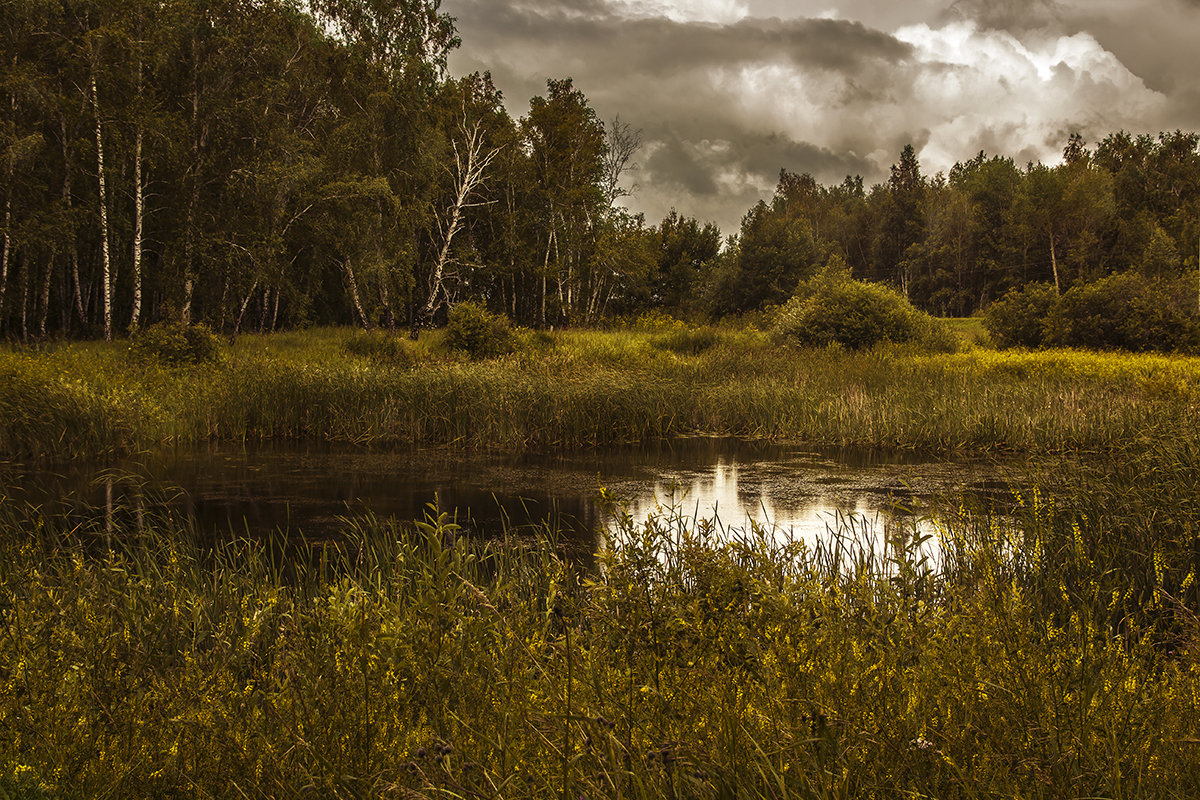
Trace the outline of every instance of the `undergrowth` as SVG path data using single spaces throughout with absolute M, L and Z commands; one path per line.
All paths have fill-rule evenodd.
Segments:
M 1148 429 L 1191 430 L 1200 396 L 1200 359 L 1072 351 L 931 353 L 912 346 L 887 344 L 860 351 L 780 348 L 760 332 L 679 328 L 668 331 L 564 332 L 515 335 L 515 352 L 470 362 L 434 332 L 415 344 L 386 335 L 330 330 L 243 337 L 216 363 L 171 365 L 131 357 L 123 345 L 98 343 L 54 345 L 42 353 L 0 348 L 0 457 L 52 460 L 95 456 L 204 441 L 293 440 L 507 449 L 586 446 L 696 433 L 799 440 L 832 445 L 901 447 L 928 451 L 1027 452 L 1111 449 Z
M 936 797 L 1194 797 L 1200 789 L 1199 653 L 1192 541 L 1183 529 L 1154 531 L 1149 500 L 1181 495 L 1191 468 L 1157 483 L 1112 483 L 1131 503 L 1102 517 L 1074 502 L 1104 471 L 1082 478 L 1066 502 L 1027 492 L 1008 521 L 962 512 L 947 517 L 936 543 L 849 527 L 808 543 L 756 527 L 738 534 L 667 511 L 639 526 L 618 512 L 593 565 L 585 569 L 545 537 L 470 541 L 436 508 L 416 526 L 368 517 L 346 520 L 344 539 L 290 545 L 285 559 L 272 541 L 200 542 L 169 517 L 92 533 L 37 509 L 2 508 L 0 547 L 0 792 L 18 797 L 627 797 L 631 798 Z M 1163 456 L 1149 454 L 1141 467 L 1167 466 Z

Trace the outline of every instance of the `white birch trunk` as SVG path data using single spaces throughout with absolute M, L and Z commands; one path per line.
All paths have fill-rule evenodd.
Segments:
M 130 323 L 130 331 L 136 331 L 139 325 L 142 300 L 142 281 L 141 268 L 143 243 L 143 210 L 144 206 L 143 183 L 143 168 L 142 157 L 144 132 L 140 121 L 136 133 L 134 159 L 134 186 L 135 196 L 134 223 L 132 255 L 133 289 L 133 304 Z M 141 65 L 139 60 L 138 71 L 139 91 L 141 80 Z
M 487 170 L 500 151 L 495 149 L 483 154 L 483 140 L 480 126 L 477 122 L 469 131 L 464 125 L 459 129 L 464 133 L 465 141 L 461 152 L 455 143 L 455 200 L 449 212 L 449 219 L 439 226 L 443 233 L 443 239 L 437 260 L 430 278 L 430 291 L 426 301 L 414 319 L 413 335 L 430 322 L 437 307 L 438 294 L 445 294 L 443 283 L 446 268 L 449 262 L 452 242 L 454 237 L 462 227 L 464 210 L 480 204 L 470 202 L 470 197 L 484 182 Z
M 102 271 L 102 289 L 104 337 L 107 342 L 112 340 L 112 305 L 111 266 L 109 244 L 109 232 L 107 212 L 107 196 L 101 120 L 97 85 L 94 68 L 91 78 L 91 89 L 93 106 L 95 113 L 95 133 L 97 152 L 99 203 L 99 213 L 101 233 Z
M 1058 271 L 1053 232 L 1050 233 L 1050 248 L 1052 268 L 1056 291 L 1056 295 L 1061 295 L 1061 291 Z
M 54 258 L 49 256 L 46 260 L 45 272 L 41 289 L 38 328 L 38 336 L 43 339 L 47 336 L 47 326 L 52 279 L 54 270 Z
M 346 259 L 343 263 L 344 268 L 347 278 L 348 287 L 350 290 L 352 302 L 358 314 L 364 329 L 370 329 L 370 323 L 365 313 L 361 302 L 356 279 L 349 259 Z

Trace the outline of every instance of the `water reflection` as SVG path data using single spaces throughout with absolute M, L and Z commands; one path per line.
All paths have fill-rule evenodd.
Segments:
M 882 489 L 838 490 L 807 492 L 788 484 L 802 484 L 803 476 L 798 474 L 790 480 L 762 481 L 764 465 L 719 461 L 706 473 L 674 476 L 656 480 L 653 486 L 630 501 L 627 508 L 635 523 L 642 524 L 654 515 L 678 515 L 690 521 L 717 521 L 729 527 L 747 527 L 753 524 L 763 528 L 787 531 L 804 538 L 824 534 L 828 529 L 842 527 L 850 519 L 874 527 L 878 522 L 906 518 L 915 525 L 928 527 L 928 520 L 912 514 L 904 502 L 912 503 L 913 497 L 899 497 Z
M 920 551 L 935 558 L 938 528 L 934 498 L 973 494 L 982 499 L 981 474 L 991 471 L 989 465 L 939 462 L 895 454 L 863 453 L 824 453 L 798 449 L 775 458 L 744 461 L 722 456 L 706 468 L 668 471 L 628 500 L 626 507 L 633 524 L 642 525 L 652 517 L 672 519 L 674 525 L 692 528 L 710 522 L 726 535 L 764 534 L 778 544 L 803 540 L 812 548 L 836 535 L 883 556 L 889 536 L 893 541 L 926 540 Z
M 624 501 L 628 513 L 639 523 L 655 513 L 676 513 L 693 520 L 718 518 L 724 526 L 743 527 L 751 522 L 810 541 L 848 519 L 864 530 L 899 524 L 927 533 L 933 528 L 925 517 L 930 497 L 966 493 L 1003 502 L 1009 471 L 1002 465 L 986 462 L 940 461 L 911 454 L 863 450 L 825 450 L 722 438 L 695 438 L 643 445 L 543 454 L 512 455 L 425 450 L 392 452 L 278 445 L 254 448 L 218 446 L 157 454 L 104 469 L 78 463 L 51 470 L 10 470 L 6 481 L 14 498 L 38 504 L 73 504 L 78 508 L 104 509 L 104 530 L 111 535 L 119 518 L 140 530 L 155 503 L 187 516 L 201 532 L 212 536 L 261 535 L 277 529 L 317 537 L 338 535 L 342 517 L 366 511 L 405 520 L 423 517 L 431 503 L 452 514 L 470 531 L 485 536 L 507 529 L 550 525 L 563 531 L 581 547 L 591 548 L 607 517 L 596 499 L 601 486 Z

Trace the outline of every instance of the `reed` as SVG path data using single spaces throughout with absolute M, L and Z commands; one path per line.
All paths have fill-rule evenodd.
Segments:
M 1189 528 L 1199 520 L 1194 498 L 1178 507 L 1178 536 L 1159 528 L 1162 507 L 1200 473 L 1189 449 L 1128 452 L 1153 472 L 1109 477 L 1109 491 L 1135 501 L 1107 518 L 1087 503 L 1101 470 L 1048 493 L 1025 491 L 1014 520 L 960 512 L 944 517 L 939 557 L 905 531 L 874 532 L 851 520 L 819 542 L 804 542 L 759 527 L 739 532 L 687 521 L 672 509 L 638 527 L 614 507 L 612 529 L 590 568 L 562 554 L 552 535 L 471 542 L 436 508 L 415 525 L 367 517 L 346 520 L 344 538 L 319 543 L 256 541 L 198 543 L 181 522 L 164 517 L 135 530 L 93 531 L 39 509 L 0 508 L 0 792 L 17 797 L 622 797 L 1194 797 L 1200 789 L 1200 720 L 1193 711 L 1200 686 L 1200 634 Z M 1125 585 L 1137 589 L 1114 606 L 1112 591 Z
M 436 445 L 512 449 L 594 445 L 692 433 L 730 434 L 843 445 L 886 446 L 937 451 L 1059 451 L 1108 449 L 1154 428 L 1193 429 L 1200 382 L 1200 359 L 1058 351 L 1031 353 L 976 350 L 955 354 L 933 354 L 891 346 L 858 353 L 835 349 L 795 350 L 773 346 L 765 335 L 751 331 L 572 332 L 514 337 L 524 350 L 475 363 L 442 348 L 436 335 L 413 346 L 373 340 L 340 329 L 242 338 L 218 364 L 170 366 L 133 358 L 119 345 L 68 344 L 37 353 L 0 349 L 0 456 L 59 460 L 201 441 L 295 439 L 381 445 Z

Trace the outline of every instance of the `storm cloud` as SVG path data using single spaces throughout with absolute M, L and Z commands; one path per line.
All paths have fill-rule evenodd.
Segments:
M 827 184 L 858 174 L 869 183 L 883 179 L 905 144 L 917 146 L 923 169 L 930 175 L 982 150 L 1026 161 L 1054 161 L 1073 130 L 1091 142 L 1118 128 L 1141 133 L 1196 125 L 1198 57 L 1192 44 L 1200 35 L 1200 4 L 1195 0 L 921 0 L 904 4 L 819 0 L 444 0 L 443 9 L 457 17 L 464 46 L 452 57 L 451 72 L 491 71 L 515 116 L 524 113 L 531 96 L 545 93 L 546 78 L 573 77 L 603 119 L 619 118 L 643 131 L 644 146 L 629 182 L 640 187 L 627 204 L 654 223 L 671 208 L 716 222 L 730 233 L 750 205 L 772 194 L 780 169 L 810 173 Z

